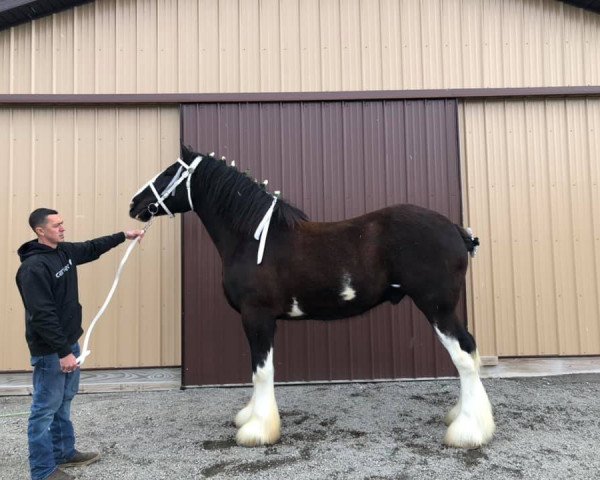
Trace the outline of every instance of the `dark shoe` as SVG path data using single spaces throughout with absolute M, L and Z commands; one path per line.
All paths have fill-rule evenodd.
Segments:
M 65 462 L 60 464 L 60 467 L 68 467 L 85 466 L 95 462 L 100 459 L 100 453 L 96 452 L 82 452 L 76 451 L 75 455 L 72 458 Z
M 45 480 L 73 480 L 76 478 L 59 469 L 57 469 Z

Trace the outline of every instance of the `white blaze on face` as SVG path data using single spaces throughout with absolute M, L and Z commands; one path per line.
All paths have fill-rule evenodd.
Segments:
M 354 288 L 352 288 L 351 283 L 351 277 L 349 273 L 345 273 L 342 278 L 342 289 L 340 295 L 345 301 L 349 301 L 353 300 L 356 296 L 356 292 Z
M 304 315 L 304 312 L 299 308 L 298 299 L 294 297 L 292 300 L 292 304 L 290 312 L 287 314 L 291 317 L 299 317 Z

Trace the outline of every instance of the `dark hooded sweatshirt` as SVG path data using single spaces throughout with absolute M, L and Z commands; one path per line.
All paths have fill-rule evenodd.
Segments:
M 26 325 L 26 338 L 31 355 L 38 356 L 57 353 L 61 359 L 71 353 L 71 347 L 82 335 L 82 312 L 78 297 L 78 284 L 76 267 L 99 258 L 105 252 L 125 241 L 125 236 L 122 232 L 79 243 L 60 242 L 56 248 L 49 247 L 34 240 L 24 243 L 18 250 L 21 264 L 16 276 L 16 282 L 25 307 Z

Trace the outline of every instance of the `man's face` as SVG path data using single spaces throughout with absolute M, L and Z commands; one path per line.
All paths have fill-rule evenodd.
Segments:
M 64 234 L 65 230 L 63 220 L 59 214 L 47 215 L 47 221 L 45 225 L 36 228 L 36 232 L 38 235 L 39 242 L 54 248 L 59 243 L 64 241 Z

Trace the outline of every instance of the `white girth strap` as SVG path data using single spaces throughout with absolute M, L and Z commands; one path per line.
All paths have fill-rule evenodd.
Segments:
M 263 258 L 267 235 L 272 215 L 277 201 L 277 197 L 273 197 L 272 203 L 256 230 L 254 236 L 255 240 L 260 240 L 259 247 L 257 255 L 257 265 L 261 264 Z

